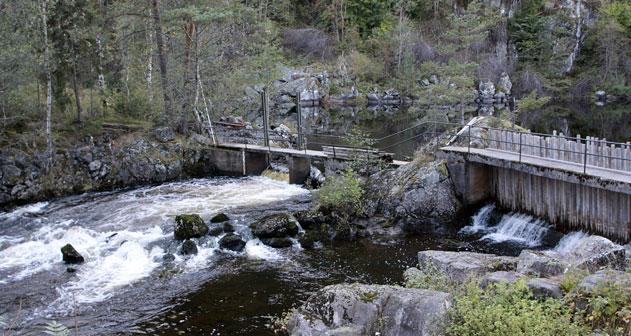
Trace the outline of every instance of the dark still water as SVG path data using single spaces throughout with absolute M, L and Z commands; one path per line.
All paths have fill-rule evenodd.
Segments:
M 505 213 L 491 205 L 484 207 L 471 218 L 462 218 L 460 233 L 456 228 L 452 236 L 384 237 L 322 245 L 312 250 L 303 250 L 297 242 L 288 249 L 274 249 L 263 245 L 251 235 L 249 224 L 270 213 L 306 209 L 311 205 L 311 193 L 306 189 L 261 177 L 236 179 L 220 178 L 185 181 L 113 193 L 90 194 L 26 206 L 0 215 L 0 316 L 14 324 L 12 335 L 41 335 L 44 326 L 52 321 L 63 323 L 79 335 L 124 335 L 137 334 L 160 335 L 272 335 L 270 325 L 286 311 L 301 304 L 310 294 L 326 285 L 343 282 L 402 284 L 403 270 L 416 265 L 416 253 L 422 250 L 470 250 L 514 255 L 524 248 L 550 248 L 561 239 L 546 223 L 524 215 Z M 199 213 L 206 221 L 218 212 L 227 212 L 236 231 L 248 241 L 244 253 L 225 252 L 217 246 L 218 237 L 198 238 L 199 254 L 189 257 L 178 254 L 180 243 L 173 240 L 173 216 L 183 213 Z M 61 261 L 60 247 L 70 242 L 87 259 L 72 274 Z M 175 254 L 175 261 L 164 261 L 164 255 Z

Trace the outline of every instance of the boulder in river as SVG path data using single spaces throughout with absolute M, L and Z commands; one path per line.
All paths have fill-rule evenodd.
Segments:
M 198 254 L 198 249 L 196 243 L 189 239 L 185 240 L 180 249 L 180 253 L 184 255 Z
M 523 250 L 518 257 L 517 272 L 523 274 L 541 277 L 549 277 L 563 274 L 570 266 L 569 264 L 553 257 L 541 251 Z
M 214 225 L 210 227 L 209 230 L 208 234 L 212 236 L 217 236 L 221 235 L 224 231 L 224 226 L 222 225 Z
M 210 222 L 213 223 L 220 223 L 225 222 L 229 220 L 229 217 L 224 213 L 220 213 L 211 218 Z
M 84 258 L 71 244 L 67 244 L 61 248 L 62 258 L 63 256 L 63 261 L 67 264 L 77 264 L 82 263 L 84 262 Z
M 293 243 L 291 239 L 286 237 L 274 237 L 270 238 L 260 238 L 260 239 L 262 243 L 271 247 L 278 248 L 285 248 L 290 247 L 294 244 Z
M 219 241 L 219 245 L 221 248 L 237 252 L 242 252 L 245 247 L 246 243 L 240 236 L 233 233 L 229 233 L 222 237 Z
M 491 272 L 502 271 L 511 271 L 515 269 L 517 261 L 515 257 L 500 256 L 492 254 L 488 254 L 469 252 L 431 251 L 423 251 L 418 253 L 419 269 L 429 268 L 433 268 L 445 274 L 449 280 L 455 283 L 463 283 L 471 279 L 477 278 Z
M 184 240 L 192 238 L 199 238 L 207 234 L 209 230 L 208 226 L 204 222 L 200 216 L 196 214 L 183 214 L 175 217 L 176 224 L 174 233 L 175 239 L 180 240 Z
M 250 227 L 254 236 L 260 238 L 280 238 L 289 236 L 293 237 L 296 236 L 299 231 L 298 222 L 291 214 L 275 214 L 267 216 L 252 224 Z
M 435 291 L 380 285 L 340 284 L 325 287 L 311 296 L 304 305 L 295 311 L 290 317 L 287 325 L 287 329 L 290 335 L 359 335 L 408 336 L 442 335 L 448 318 L 448 310 L 453 304 L 452 296 L 447 293 Z

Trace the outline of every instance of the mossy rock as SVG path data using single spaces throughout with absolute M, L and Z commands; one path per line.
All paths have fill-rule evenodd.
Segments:
M 61 248 L 61 250 L 63 261 L 67 264 L 77 264 L 82 263 L 84 262 L 84 258 L 71 244 L 67 244 Z
M 192 238 L 199 238 L 207 234 L 209 230 L 208 226 L 204 222 L 200 216 L 196 214 L 183 214 L 175 217 L 175 221 L 176 223 L 175 227 L 174 234 L 175 239 L 180 240 L 184 240 Z

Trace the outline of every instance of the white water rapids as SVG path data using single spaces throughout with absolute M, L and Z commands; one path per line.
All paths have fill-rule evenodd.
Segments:
M 219 212 L 227 212 L 232 219 L 236 231 L 248 239 L 244 255 L 250 258 L 274 261 L 284 258 L 280 253 L 252 238 L 248 228 L 247 209 L 267 208 L 278 202 L 299 196 L 309 198 L 307 189 L 262 177 L 237 179 L 203 179 L 172 183 L 111 194 L 86 195 L 48 203 L 44 202 L 22 207 L 6 213 L 0 213 L 0 290 L 41 286 L 36 291 L 46 291 L 45 287 L 48 282 L 51 301 L 33 308 L 33 315 L 46 315 L 68 309 L 81 304 L 93 304 L 109 299 L 120 290 L 133 286 L 149 276 L 163 264 L 163 256 L 168 252 L 176 255 L 175 263 L 185 272 L 211 266 L 217 251 L 218 236 L 198 240 L 199 253 L 191 257 L 180 256 L 176 253 L 178 243 L 173 240 L 174 216 L 184 213 L 198 213 L 206 221 Z M 59 249 L 70 242 L 86 259 L 85 263 L 77 266 L 74 274 L 67 273 Z
M 544 220 L 525 214 L 512 212 L 502 214 L 494 204 L 488 204 L 480 209 L 477 213 L 472 216 L 470 225 L 464 227 L 460 230 L 460 234 L 467 235 L 479 235 L 479 240 L 494 243 L 509 243 L 516 244 L 523 247 L 532 248 L 543 247 L 556 239 L 550 239 L 557 237 L 558 243 L 552 246 L 555 251 L 566 253 L 573 250 L 576 245 L 583 239 L 590 235 L 583 232 L 572 232 L 563 236 L 554 230 L 552 226 Z

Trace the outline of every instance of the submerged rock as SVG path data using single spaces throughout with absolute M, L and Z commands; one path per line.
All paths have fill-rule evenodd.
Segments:
M 293 244 L 292 240 L 288 238 L 284 237 L 275 237 L 271 238 L 260 238 L 260 239 L 262 243 L 271 247 L 278 248 L 284 248 L 291 247 Z
M 61 248 L 61 250 L 63 261 L 67 264 L 77 264 L 82 263 L 84 262 L 84 258 L 71 244 L 67 244 Z
M 487 273 L 499 271 L 510 271 L 515 269 L 517 261 L 515 257 L 500 256 L 492 254 L 488 254 L 468 252 L 430 251 L 423 251 L 418 253 L 418 258 L 420 269 L 428 268 L 433 268 L 445 274 L 449 280 L 455 283 L 463 283 L 471 279 L 477 278 Z
M 237 252 L 242 252 L 245 247 L 246 243 L 240 236 L 233 233 L 229 233 L 222 237 L 219 241 L 219 245 L 221 248 Z
M 210 222 L 213 223 L 220 223 L 225 222 L 229 220 L 229 217 L 224 213 L 220 213 L 211 218 Z
M 208 226 L 204 222 L 200 216 L 196 214 L 183 214 L 175 217 L 176 223 L 174 233 L 175 239 L 180 240 L 184 240 L 192 238 L 199 238 L 207 234 L 209 230 Z
M 196 243 L 189 239 L 185 241 L 184 242 L 180 249 L 180 253 L 184 255 L 198 254 L 198 249 Z
M 299 231 L 298 222 L 291 214 L 277 214 L 273 215 L 267 216 L 257 222 L 252 224 L 250 227 L 254 236 L 260 238 L 280 238 L 289 236 L 293 237 L 296 236 Z
M 442 335 L 448 318 L 448 310 L 453 303 L 452 296 L 448 293 L 426 290 L 405 288 L 394 286 L 350 284 L 341 284 L 326 287 L 311 296 L 302 307 L 297 310 L 290 316 L 287 326 L 290 335 L 359 335 L 406 336 Z
M 212 236 L 217 236 L 221 235 L 224 231 L 223 228 L 225 227 L 222 225 L 216 225 L 211 227 L 210 226 L 208 234 Z

